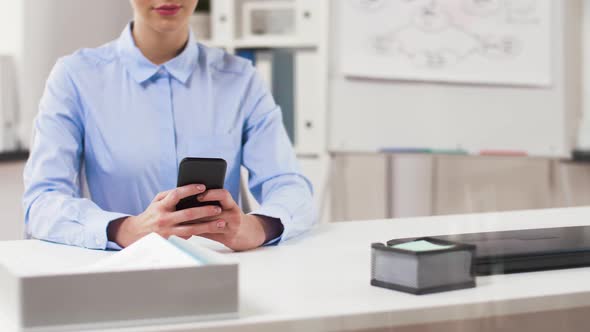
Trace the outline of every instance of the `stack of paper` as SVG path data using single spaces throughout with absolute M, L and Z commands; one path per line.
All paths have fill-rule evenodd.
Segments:
M 168 240 L 155 233 L 146 236 L 123 250 L 86 268 L 87 272 L 107 272 L 118 271 L 145 270 L 202 266 L 206 263 L 200 257 L 199 259 L 195 246 L 180 238 L 176 237 L 172 237 Z

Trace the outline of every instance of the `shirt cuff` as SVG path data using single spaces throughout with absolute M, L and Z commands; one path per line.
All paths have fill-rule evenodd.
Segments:
M 118 245 L 117 243 L 110 241 L 108 241 L 107 244 L 106 249 L 108 250 L 112 250 L 119 251 L 123 249 L 123 248 Z
M 279 244 L 282 238 L 282 235 L 278 237 L 267 242 L 262 245 L 264 246 L 274 246 Z
M 92 211 L 89 211 L 85 219 L 85 233 L 84 246 L 89 249 L 95 249 L 99 250 L 112 249 L 120 250 L 121 248 L 115 243 L 109 243 L 107 233 L 108 225 L 113 221 L 123 218 L 129 217 L 129 215 L 120 213 L 110 212 L 99 210 Z
M 283 230 L 282 234 L 278 237 L 266 242 L 263 246 L 278 245 L 283 239 L 288 238 L 288 234 L 290 230 L 290 224 L 291 218 L 284 208 L 273 206 L 263 206 L 260 208 L 248 214 L 251 215 L 258 215 L 271 218 L 278 219 L 283 226 Z

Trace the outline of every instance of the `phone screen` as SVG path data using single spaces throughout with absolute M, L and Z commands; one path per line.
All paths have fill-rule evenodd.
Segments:
M 227 166 L 226 160 L 214 158 L 184 158 L 181 163 L 179 169 L 178 181 L 177 186 L 180 187 L 192 184 L 200 184 L 205 185 L 207 190 L 214 189 L 223 189 L 224 185 Z M 197 200 L 196 195 L 182 199 L 177 205 L 175 209 L 180 210 L 209 205 L 215 205 L 220 206 L 220 202 L 200 202 Z

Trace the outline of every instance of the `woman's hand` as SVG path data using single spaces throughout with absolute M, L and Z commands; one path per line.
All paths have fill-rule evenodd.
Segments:
M 283 227 L 279 220 L 255 215 L 245 215 L 227 190 L 210 190 L 205 192 L 206 188 L 202 185 L 189 185 L 158 194 L 147 209 L 140 215 L 117 220 L 110 223 L 107 230 L 109 241 L 115 242 L 122 247 L 126 247 L 145 236 L 153 232 L 157 233 L 166 238 L 174 235 L 186 239 L 195 236 L 202 236 L 221 243 L 236 251 L 243 251 L 256 248 L 281 235 L 283 231 Z M 206 206 L 177 211 L 176 206 L 180 200 L 197 194 L 199 201 L 204 202 L 220 201 L 221 206 Z
M 202 202 L 213 202 L 218 201 L 221 205 L 223 212 L 215 217 L 208 217 L 201 219 L 205 221 L 213 220 L 214 223 L 218 223 L 218 227 L 215 232 L 200 234 L 202 236 L 221 243 L 233 250 L 238 251 L 243 251 L 256 248 L 261 246 L 268 241 L 278 237 L 283 233 L 283 226 L 280 220 L 272 218 L 255 215 L 248 215 L 244 214 L 229 192 L 223 189 L 217 190 L 209 190 L 204 193 L 197 196 L 197 199 Z
M 222 209 L 216 206 L 206 206 L 176 211 L 176 206 L 181 199 L 202 193 L 207 189 L 202 185 L 189 185 L 158 194 L 147 209 L 140 215 L 117 220 L 110 223 L 107 230 L 108 239 L 122 247 L 126 247 L 145 236 L 153 232 L 157 233 L 166 238 L 174 235 L 187 239 L 194 235 L 223 233 L 227 231 L 225 221 L 219 220 L 196 224 L 182 224 L 188 222 L 207 218 L 213 220 L 220 219 Z

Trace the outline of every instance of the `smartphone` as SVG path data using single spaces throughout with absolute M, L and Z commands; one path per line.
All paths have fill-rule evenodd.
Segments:
M 227 167 L 227 163 L 224 159 L 210 158 L 186 158 L 181 161 L 179 168 L 177 187 L 180 187 L 192 184 L 200 184 L 205 185 L 207 190 L 214 189 L 223 189 Z M 195 195 L 182 199 L 176 206 L 177 211 L 192 208 L 210 205 L 220 206 L 220 202 L 199 202 Z

